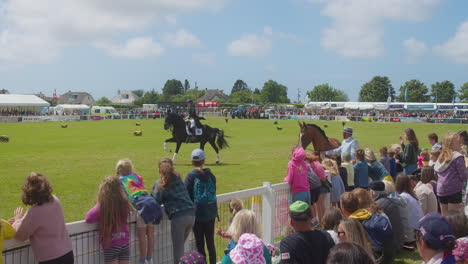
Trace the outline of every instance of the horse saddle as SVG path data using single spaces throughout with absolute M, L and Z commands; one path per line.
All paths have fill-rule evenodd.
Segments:
M 193 135 L 193 131 L 192 131 L 190 122 L 186 122 L 189 123 L 186 126 L 186 131 L 188 135 L 193 136 L 199 136 L 203 134 L 203 132 L 202 128 L 197 128 L 195 127 L 194 129 L 195 135 Z

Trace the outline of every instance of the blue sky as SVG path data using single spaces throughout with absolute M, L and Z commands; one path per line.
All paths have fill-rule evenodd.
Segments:
M 468 78 L 468 2 L 461 0 L 272 0 L 98 0 L 0 0 L 0 70 L 1 88 L 22 94 L 42 92 L 50 96 L 55 88 L 59 94 L 69 91 L 88 91 L 97 99 L 103 96 L 112 97 L 120 90 L 153 89 L 160 91 L 167 79 L 189 79 L 193 88 L 195 81 L 201 89 L 223 89 L 228 95 L 236 79 L 242 79 L 252 88 L 261 88 L 266 80 L 272 79 L 288 87 L 288 96 L 295 101 L 297 97 L 297 89 L 301 90 L 302 97 L 317 84 L 326 83 L 345 91 L 353 101 L 357 99 L 361 85 L 376 75 L 388 76 L 397 90 L 406 80 L 419 79 L 428 86 L 437 81 L 450 80 L 459 88 Z

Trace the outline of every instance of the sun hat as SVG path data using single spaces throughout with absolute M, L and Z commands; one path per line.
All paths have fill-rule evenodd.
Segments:
M 197 251 L 188 251 L 184 253 L 184 255 L 180 258 L 179 263 L 180 264 L 206 264 L 206 260 L 204 256 Z
M 345 127 L 343 131 L 343 133 L 345 133 L 353 135 L 353 128 L 349 127 Z
M 468 260 L 468 237 L 464 237 L 456 240 L 457 247 L 453 250 L 453 254 L 456 260 L 457 261 L 461 261 Z
M 376 159 L 376 157 L 374 153 L 371 149 L 367 148 L 365 150 L 365 159 L 368 161 L 375 161 Z
M 241 235 L 239 239 L 235 248 L 230 251 L 229 255 L 233 263 L 238 264 L 266 264 L 266 260 L 263 256 L 264 252 L 264 245 L 262 241 L 254 234 L 246 233 Z
M 435 249 L 441 249 L 445 250 L 453 248 L 456 239 L 454 235 L 450 224 L 443 216 L 438 213 L 431 213 L 423 217 L 419 222 L 419 230 L 424 240 L 425 241 L 430 244 L 431 247 Z
M 303 213 L 307 211 L 311 207 L 305 202 L 301 201 L 297 201 L 293 203 L 292 203 L 289 208 L 290 212 L 295 213 Z
M 194 149 L 191 154 L 191 160 L 205 160 L 205 154 L 203 150 L 201 149 Z

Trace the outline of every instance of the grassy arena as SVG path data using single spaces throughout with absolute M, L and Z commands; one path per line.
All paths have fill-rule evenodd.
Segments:
M 67 129 L 60 128 L 60 123 L 38 123 L 0 124 L 0 133 L 10 136 L 10 142 L 0 144 L 0 173 L 1 177 L 0 192 L 0 218 L 7 218 L 11 216 L 15 207 L 21 203 L 21 186 L 26 175 L 31 171 L 39 172 L 47 175 L 52 182 L 55 194 L 61 199 L 67 221 L 74 221 L 83 219 L 85 213 L 94 203 L 98 186 L 102 178 L 113 173 L 116 160 L 127 157 L 133 161 L 137 172 L 144 177 L 147 187 L 151 188 L 152 184 L 157 178 L 157 160 L 164 156 L 172 157 L 172 153 L 164 152 L 162 141 L 171 136 L 168 131 L 163 130 L 163 120 L 117 120 L 110 121 L 70 122 Z M 215 153 L 211 146 L 206 146 L 208 167 L 212 168 L 218 179 L 218 194 L 253 187 L 261 186 L 264 181 L 276 183 L 281 182 L 285 174 L 291 146 L 298 142 L 298 126 L 296 121 L 279 121 L 279 126 L 284 127 L 281 131 L 276 129 L 271 120 L 230 120 L 227 125 L 223 119 L 208 118 L 205 123 L 225 130 L 225 134 L 229 136 L 228 141 L 231 147 L 221 151 L 221 165 L 215 165 Z M 430 131 L 442 135 L 450 131 L 458 131 L 467 126 L 459 125 L 425 124 L 372 123 L 349 122 L 357 134 L 355 136 L 363 147 L 370 147 L 375 150 L 382 146 L 398 142 L 398 137 L 403 134 L 403 129 L 409 126 L 414 128 L 423 147 L 429 147 L 425 137 Z M 183 144 L 177 162 L 176 168 L 183 176 L 191 170 L 190 153 L 198 144 Z M 315 121 L 322 126 L 327 123 L 328 128 L 324 128 L 328 136 L 341 138 L 342 122 L 325 122 Z M 136 122 L 142 123 L 143 137 L 132 136 Z M 175 144 L 168 144 L 174 150 Z

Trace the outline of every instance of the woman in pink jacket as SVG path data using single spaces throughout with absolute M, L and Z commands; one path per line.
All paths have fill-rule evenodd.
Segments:
M 284 179 L 284 181 L 289 183 L 291 188 L 292 198 L 292 203 L 299 200 L 308 203 L 310 206 L 310 188 L 307 176 L 308 172 L 308 168 L 305 159 L 306 154 L 304 150 L 301 146 L 294 147 L 291 155 L 291 159 L 288 164 L 287 175 Z
M 32 172 L 26 179 L 23 189 L 23 193 L 22 200 L 25 205 L 32 206 L 23 214 L 23 210 L 20 206 L 15 210 L 13 219 L 11 219 L 12 225 L 16 232 L 15 238 L 21 241 L 25 241 L 29 240 L 33 251 L 37 261 L 41 264 L 57 263 L 62 264 L 74 264 L 74 259 L 71 240 L 66 229 L 62 208 L 60 202 L 56 196 L 52 195 L 52 188 L 45 176 L 38 173 Z

